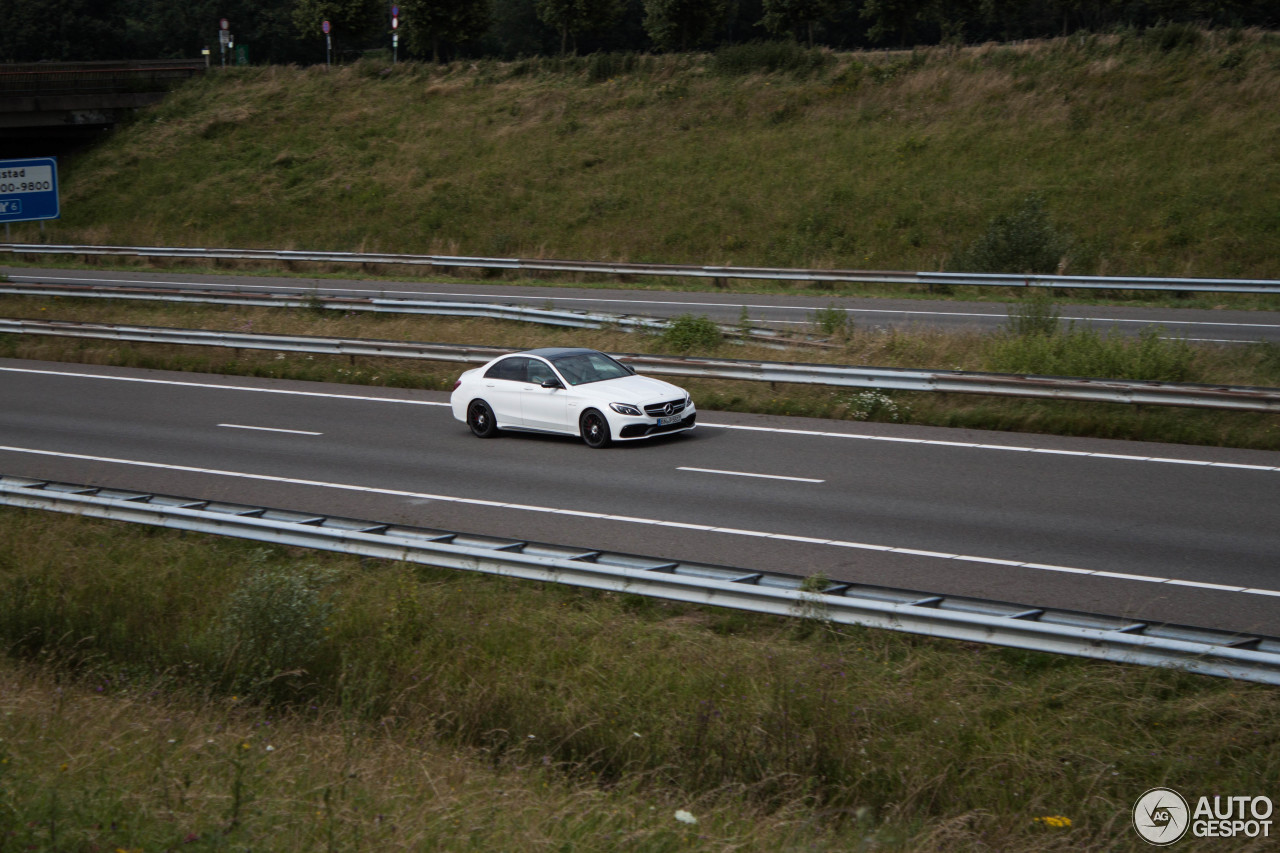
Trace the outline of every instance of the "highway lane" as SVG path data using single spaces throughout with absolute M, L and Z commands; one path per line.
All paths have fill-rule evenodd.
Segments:
M 251 503 L 478 533 L 803 574 L 822 572 L 831 578 L 1280 635 L 1280 453 L 1143 444 L 703 412 L 701 428 L 686 436 L 593 452 L 576 441 L 534 435 L 479 441 L 451 417 L 439 393 L 0 360 L 0 472 Z
M 689 313 L 705 315 L 722 324 L 738 324 L 744 307 L 752 323 L 786 329 L 813 327 L 815 312 L 833 307 L 846 311 L 856 326 L 863 328 L 928 328 L 949 331 L 993 331 L 1008 323 L 1008 304 L 931 300 L 833 297 L 804 291 L 793 294 L 736 294 L 729 292 L 681 292 L 588 288 L 566 288 L 516 285 L 310 279 L 229 275 L 198 275 L 176 272 L 96 272 L 0 267 L 0 272 L 16 283 L 41 282 L 92 286 L 109 285 L 185 289 L 217 288 L 249 293 L 281 293 L 369 298 L 407 298 L 462 302 L 486 302 L 669 318 Z M 1237 343 L 1259 341 L 1280 342 L 1280 312 L 1265 312 L 1067 305 L 1061 307 L 1062 320 L 1108 332 L 1135 333 L 1151 325 L 1162 327 L 1164 335 L 1196 341 Z

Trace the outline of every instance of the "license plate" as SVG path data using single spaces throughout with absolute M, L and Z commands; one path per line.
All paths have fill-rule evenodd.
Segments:
M 672 415 L 659 418 L 657 423 L 660 425 L 668 425 L 678 423 L 683 419 L 683 415 Z

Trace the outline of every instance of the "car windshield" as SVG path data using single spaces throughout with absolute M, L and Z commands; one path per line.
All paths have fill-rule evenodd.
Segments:
M 553 363 L 567 382 L 571 385 L 578 385 L 625 377 L 632 374 L 629 369 L 603 353 L 587 352 L 561 356 L 553 359 Z

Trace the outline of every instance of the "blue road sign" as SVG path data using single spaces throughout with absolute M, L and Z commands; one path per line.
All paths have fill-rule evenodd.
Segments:
M 0 222 L 8 222 L 53 219 L 59 218 L 60 212 L 57 178 L 56 158 L 47 157 L 15 160 L 0 160 Z

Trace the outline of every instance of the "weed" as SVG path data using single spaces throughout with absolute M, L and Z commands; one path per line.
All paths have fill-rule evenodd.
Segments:
M 829 337 L 843 337 L 853 330 L 852 320 L 848 312 L 834 305 L 818 309 L 813 313 L 813 322 L 816 328 Z
M 723 334 L 717 325 L 705 315 L 697 316 L 690 314 L 684 314 L 672 319 L 661 335 L 662 344 L 673 352 L 684 353 L 713 350 L 722 342 Z
M 866 390 L 850 395 L 844 402 L 848 417 L 854 420 L 863 421 L 876 420 L 894 422 L 906 420 L 910 417 L 910 408 L 905 405 L 900 405 L 889 393 L 877 390 Z
M 1072 327 L 1058 335 L 1045 334 L 1011 335 L 992 339 L 989 355 L 991 369 L 1010 373 L 1127 379 L 1148 381 L 1181 382 L 1191 378 L 1194 353 L 1187 341 L 1163 339 L 1161 329 L 1147 328 L 1135 338 L 1115 333 L 1104 335 L 1092 329 Z
M 1006 328 L 1011 335 L 1022 337 L 1036 335 L 1050 336 L 1058 332 L 1060 325 L 1060 315 L 1049 288 L 1028 288 L 1023 291 L 1019 300 L 1011 305 L 1008 312 L 1009 321 Z

